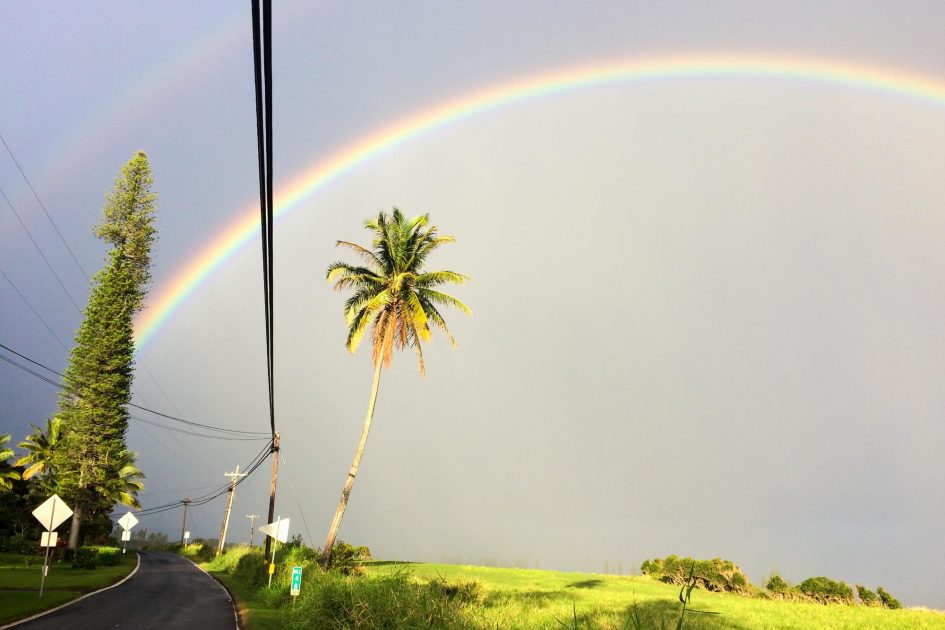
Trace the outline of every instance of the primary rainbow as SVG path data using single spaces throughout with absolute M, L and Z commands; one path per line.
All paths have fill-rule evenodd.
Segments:
M 548 72 L 489 87 L 431 107 L 373 132 L 314 165 L 297 176 L 275 200 L 275 217 L 286 214 L 330 183 L 398 146 L 448 125 L 499 107 L 573 90 L 616 83 L 688 78 L 757 77 L 832 84 L 908 97 L 940 106 L 945 104 L 945 82 L 922 77 L 898 70 L 878 68 L 835 60 L 761 55 L 710 55 L 701 54 L 625 61 L 612 61 Z M 160 289 L 136 323 L 136 347 L 139 352 L 195 291 L 240 249 L 259 234 L 259 208 L 253 205 L 213 240 L 211 244 L 187 261 L 170 283 Z

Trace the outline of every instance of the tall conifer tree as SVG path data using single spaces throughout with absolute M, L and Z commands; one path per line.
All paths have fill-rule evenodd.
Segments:
M 133 317 L 141 309 L 150 279 L 150 249 L 156 238 L 154 219 L 156 196 L 151 190 L 152 179 L 150 165 L 144 152 L 139 151 L 122 169 L 116 180 L 113 192 L 107 194 L 101 222 L 96 231 L 97 236 L 110 245 L 104 266 L 94 277 L 85 317 L 76 334 L 76 345 L 71 353 L 57 415 L 62 419 L 62 435 L 54 456 L 58 491 L 75 509 L 69 541 L 70 548 L 78 547 L 82 524 L 111 510 L 125 488 L 120 472 L 130 461 L 125 441 L 134 365 Z

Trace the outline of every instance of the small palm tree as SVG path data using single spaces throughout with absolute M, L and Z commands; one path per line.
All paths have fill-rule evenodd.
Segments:
M 120 468 L 118 472 L 117 485 L 117 493 L 114 498 L 121 504 L 138 509 L 142 508 L 137 497 L 137 493 L 144 489 L 144 485 L 142 481 L 145 477 L 141 470 L 134 464 L 138 453 L 128 451 L 124 451 L 119 455 L 120 461 Z
M 445 284 L 462 284 L 469 278 L 453 271 L 423 271 L 423 266 L 430 254 L 439 246 L 454 240 L 452 236 L 438 236 L 436 227 L 429 224 L 429 214 L 408 219 L 395 207 L 391 215 L 381 211 L 377 218 L 365 221 L 365 228 L 375 235 L 370 249 L 348 241 L 338 241 L 336 245 L 353 250 L 365 263 L 359 266 L 337 261 L 328 267 L 326 279 L 337 290 L 352 289 L 353 293 L 345 303 L 345 315 L 348 331 L 346 346 L 353 354 L 370 326 L 373 349 L 374 374 L 372 388 L 361 436 L 323 550 L 323 563 L 326 568 L 330 565 L 332 551 L 364 450 L 373 418 L 382 366 L 390 367 L 394 348 L 402 349 L 410 345 L 415 350 L 421 375 L 425 373 L 421 342 L 431 339 L 431 327 L 440 328 L 455 347 L 455 341 L 436 306 L 454 306 L 471 316 L 469 308 L 456 298 L 435 288 Z
M 62 422 L 60 418 L 54 417 L 47 420 L 45 432 L 34 424 L 32 433 L 19 443 L 18 447 L 26 450 L 27 454 L 19 458 L 13 465 L 26 467 L 21 476 L 25 481 L 36 475 L 52 476 L 52 469 L 51 465 L 54 452 L 59 443 L 59 438 L 61 434 Z
M 10 491 L 13 487 L 12 482 L 21 478 L 20 473 L 12 468 L 8 462 L 14 455 L 14 451 L 6 445 L 11 440 L 11 435 L 0 435 L 0 492 Z

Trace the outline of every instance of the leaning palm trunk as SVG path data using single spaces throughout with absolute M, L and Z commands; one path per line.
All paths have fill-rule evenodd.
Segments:
M 359 467 L 373 419 L 383 361 L 383 356 L 376 356 L 375 361 L 375 368 L 370 399 L 360 439 L 340 499 L 323 548 L 322 559 L 323 568 L 328 569 L 331 563 L 333 548 Z

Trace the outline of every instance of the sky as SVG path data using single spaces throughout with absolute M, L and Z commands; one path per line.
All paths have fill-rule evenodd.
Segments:
M 335 240 L 367 241 L 363 220 L 396 206 L 411 216 L 424 213 L 456 242 L 439 250 L 429 265 L 468 274 L 473 281 L 453 290 L 475 313 L 447 315 L 457 348 L 438 334 L 425 350 L 427 376 L 420 377 L 412 354 L 399 355 L 382 377 L 375 422 L 340 535 L 383 558 L 496 564 L 600 572 L 606 568 L 637 572 L 643 559 L 673 554 L 731 558 L 757 583 L 775 570 L 793 583 L 818 574 L 888 589 L 908 604 L 943 608 L 945 387 L 944 281 L 945 99 L 808 75 L 692 73 L 601 83 L 487 107 L 369 155 L 283 212 L 275 231 L 275 407 L 283 444 L 277 510 L 310 545 L 322 544 L 358 438 L 371 386 L 370 352 L 347 353 L 342 300 L 323 280 L 327 264 L 346 257 Z M 275 196 L 318 167 L 405 120 L 491 88 L 577 68 L 683 59 L 790 59 L 809 69 L 828 61 L 945 87 L 944 5 L 933 2 L 751 2 L 576 3 L 550 2 L 276 3 L 273 19 Z M 119 168 L 140 148 L 149 154 L 159 197 L 150 308 L 213 242 L 258 205 L 250 3 L 19 3 L 7 3 L 0 29 L 0 131 L 82 268 L 90 274 L 101 267 L 105 248 L 91 232 Z M 139 350 L 135 402 L 210 425 L 268 431 L 260 249 L 255 236 L 194 291 Z M 62 288 L 3 199 L 0 207 L 0 342 L 57 370 L 64 369 L 83 305 L 89 286 L 6 151 L 0 149 L 0 186 L 63 284 Z M 132 420 L 128 440 L 147 476 L 146 507 L 195 496 L 226 483 L 225 473 L 250 461 L 263 444 L 195 437 Z M 0 367 L 0 431 L 20 439 L 56 411 L 56 389 L 4 363 Z M 269 479 L 266 465 L 237 488 L 228 541 L 247 540 L 250 513 L 265 514 Z M 218 536 L 225 503 L 221 499 L 188 513 L 192 536 Z M 181 511 L 143 517 L 140 527 L 179 536 Z

